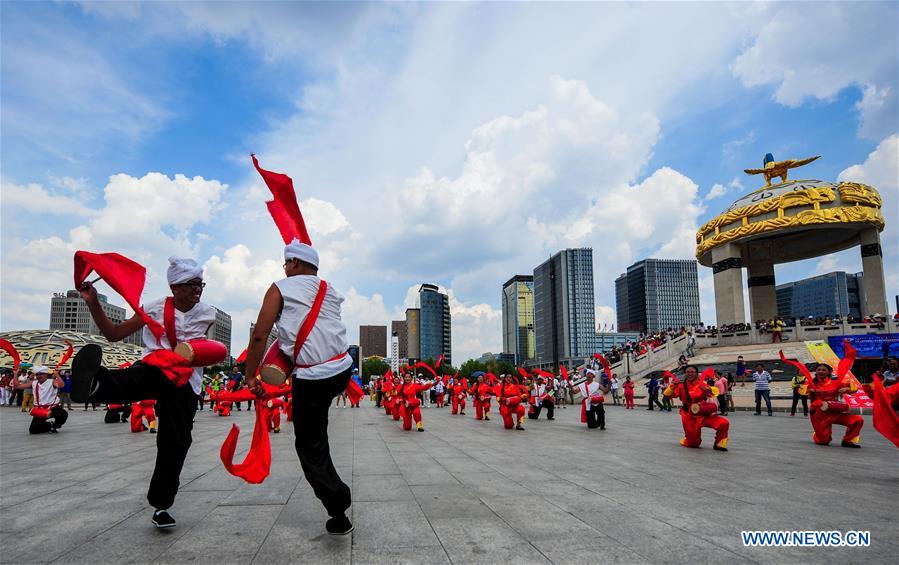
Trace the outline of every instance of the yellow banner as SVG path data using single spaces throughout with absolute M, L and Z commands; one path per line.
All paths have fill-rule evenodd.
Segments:
M 805 341 L 805 343 L 810 353 L 817 363 L 823 363 L 829 365 L 835 372 L 839 364 L 840 359 L 835 353 L 829 345 L 827 341 L 819 340 Z M 861 384 L 850 370 L 846 376 L 854 382 L 858 390 L 856 393 L 843 395 L 847 403 L 852 407 L 856 407 L 873 408 L 873 402 L 864 391 Z

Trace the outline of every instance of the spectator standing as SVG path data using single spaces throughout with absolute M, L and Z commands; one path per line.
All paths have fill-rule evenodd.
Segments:
M 764 398 L 767 407 L 768 415 L 772 417 L 773 413 L 770 395 L 770 385 L 771 377 L 770 373 L 766 371 L 763 363 L 758 363 L 752 377 L 755 383 L 755 411 L 754 415 L 761 415 L 761 402 Z
M 35 378 L 32 372 L 30 371 L 25 375 L 19 375 L 17 388 L 22 392 L 21 412 L 23 413 L 30 412 L 34 405 L 32 389 L 30 385 Z M 19 386 L 26 383 L 30 386 L 26 388 Z
M 778 343 L 782 342 L 782 333 L 784 324 L 780 317 L 775 317 L 771 323 L 772 343 Z
M 617 376 L 617 374 L 613 374 L 611 380 L 610 387 L 613 400 L 613 405 L 619 405 L 619 382 Z
M 795 416 L 796 409 L 799 402 L 801 400 L 803 407 L 804 416 L 808 418 L 808 384 L 807 379 L 803 374 L 798 374 L 791 379 L 792 395 L 792 403 L 790 417 Z
M 230 386 L 231 390 L 235 392 L 243 388 L 244 379 L 244 375 L 240 371 L 237 365 L 232 368 L 232 372 L 229 377 L 231 385 Z M 236 402 L 235 404 L 238 411 L 241 411 L 241 406 L 242 402 Z
M 899 357 L 893 356 L 892 355 L 887 357 L 886 362 L 886 368 L 881 372 L 884 379 L 884 386 L 888 387 L 899 382 Z
M 71 375 L 70 371 L 61 371 L 59 375 L 64 384 L 63 388 L 58 389 L 58 399 L 61 406 L 65 405 L 68 410 L 72 410 L 71 399 L 70 395 L 72 384 Z
M 729 371 L 726 375 L 727 384 L 726 395 L 727 404 L 730 411 L 735 411 L 735 407 L 733 397 L 733 389 L 735 384 L 735 380 L 732 374 Z
M 727 398 L 729 385 L 727 377 L 723 374 L 719 374 L 715 384 L 719 392 L 717 399 L 719 404 L 719 410 L 721 415 L 727 415 L 729 406 Z
M 745 386 L 746 367 L 743 356 L 738 356 L 737 360 L 736 369 L 736 378 L 740 380 L 741 384 L 741 387 Z
M 687 339 L 687 346 L 686 353 L 687 357 L 695 357 L 695 350 L 694 352 L 695 345 L 695 338 L 692 332 L 689 332 Z
M 648 390 L 648 406 L 647 410 L 654 411 L 654 405 L 658 405 L 660 410 L 665 410 L 658 398 L 659 390 L 659 382 L 653 374 L 646 386 Z

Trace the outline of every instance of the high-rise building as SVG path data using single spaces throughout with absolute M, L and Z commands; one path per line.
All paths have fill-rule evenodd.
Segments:
M 650 333 L 671 328 L 689 327 L 700 323 L 700 314 L 697 265 L 695 260 L 644 259 L 632 265 L 615 281 L 618 330 L 644 332 Z
M 834 272 L 776 286 L 776 294 L 778 314 L 783 317 L 821 317 L 839 315 L 843 317 L 851 315 L 857 319 L 870 313 L 863 312 L 864 296 L 862 281 L 863 273 L 849 274 L 841 271 Z
M 277 331 L 277 327 L 273 326 L 269 333 L 269 335 L 266 341 L 265 349 L 268 350 L 272 343 L 276 340 L 278 336 Z M 255 327 L 255 323 L 250 322 L 250 326 L 249 335 L 253 334 Z
M 378 356 L 383 358 L 387 357 L 387 326 L 365 325 L 361 325 L 359 330 L 361 354 L 365 357 Z
M 77 290 L 70 290 L 65 293 L 54 293 L 51 302 L 50 330 L 69 330 L 91 335 L 103 335 L 91 316 L 87 304 L 81 297 Z M 126 314 L 125 308 L 109 303 L 106 296 L 102 294 L 97 294 L 102 309 L 108 318 L 115 324 L 120 324 L 125 320 Z M 141 331 L 136 331 L 121 341 L 125 343 L 142 346 Z
M 595 311 L 593 279 L 592 248 L 577 248 L 559 251 L 535 268 L 533 273 L 535 338 L 535 352 L 537 364 L 558 366 L 560 360 L 588 356 L 594 352 L 595 338 Z
M 513 356 L 515 364 L 521 364 L 535 357 L 534 300 L 534 277 L 530 275 L 516 275 L 504 284 L 502 288 L 503 352 Z
M 391 328 L 392 334 L 397 336 L 398 353 L 397 351 L 398 358 L 408 358 L 408 341 L 407 324 L 405 320 L 401 320 L 397 321 L 395 320 L 391 322 Z
M 420 309 L 416 308 L 408 308 L 406 311 L 406 319 L 405 323 L 406 327 L 407 358 L 411 360 L 421 360 L 420 337 Z
M 229 357 L 231 353 L 232 320 L 230 315 L 216 307 L 212 306 L 215 310 L 215 320 L 208 334 L 210 338 L 220 342 L 226 346 Z
M 629 340 L 636 342 L 639 338 L 640 334 L 636 332 L 606 332 L 598 331 L 595 335 L 595 351 L 600 353 L 610 351 L 613 347 L 625 345 Z
M 431 284 L 422 284 L 419 289 L 420 319 L 419 333 L 420 337 L 420 358 L 434 360 L 443 355 L 447 364 L 452 364 L 451 343 L 451 319 L 448 295 L 439 292 L 438 286 Z

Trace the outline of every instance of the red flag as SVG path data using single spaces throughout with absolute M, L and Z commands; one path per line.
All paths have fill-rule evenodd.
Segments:
M 74 352 L 73 344 L 67 340 L 64 341 L 68 346 L 67 350 L 61 359 L 57 364 L 54 371 L 58 371 L 61 366 L 67 362 Z
M 280 233 L 285 244 L 289 244 L 293 239 L 297 239 L 303 243 L 311 245 L 311 241 L 298 205 L 296 195 L 291 178 L 285 174 L 268 171 L 261 168 L 255 155 L 251 154 L 252 161 L 256 169 L 262 177 L 273 196 L 273 200 L 265 202 L 267 207 Z
M 560 371 L 563 377 L 566 381 L 569 381 L 570 379 L 568 372 L 565 366 L 564 365 L 560 365 Z
M 247 353 L 247 349 L 245 348 L 239 355 L 234 363 L 239 364 L 243 363 L 246 361 Z
M 268 409 L 261 400 L 256 399 L 255 408 L 256 416 L 250 448 L 243 462 L 238 464 L 233 462 L 240 430 L 237 425 L 233 425 L 220 450 L 220 457 L 224 466 L 229 473 L 243 479 L 248 483 L 257 484 L 262 483 L 269 474 L 271 465 L 271 450 L 269 436 L 266 423 L 266 413 Z
M 76 289 L 80 288 L 91 272 L 95 272 L 114 290 L 124 299 L 134 312 L 138 314 L 159 342 L 164 332 L 164 328 L 144 312 L 140 305 L 140 301 L 146 280 L 146 268 L 128 258 L 116 253 L 105 253 L 99 254 L 82 251 L 76 251 L 74 258 L 74 281 Z
M 529 376 L 528 372 L 524 369 L 520 367 L 518 367 L 518 371 L 520 375 L 524 378 L 529 378 Z
M 553 379 L 555 378 L 555 375 L 547 371 L 546 371 L 539 369 L 534 369 L 534 374 L 535 374 L 542 377 Z
M 345 390 L 348 397 L 352 404 L 359 402 L 364 395 L 362 390 L 358 383 L 355 379 L 351 378 Z
M 442 353 L 438 358 L 435 364 L 435 369 L 440 367 L 441 364 L 445 357 Z
M 3 349 L 5 351 L 12 357 L 14 369 L 18 368 L 20 364 L 21 360 L 19 355 L 15 347 L 8 341 L 4 339 L 0 338 L 0 349 Z

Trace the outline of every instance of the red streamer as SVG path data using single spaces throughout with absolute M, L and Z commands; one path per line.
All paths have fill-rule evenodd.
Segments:
M 57 364 L 53 372 L 60 370 L 58 369 L 69 360 L 72 356 L 74 352 L 73 344 L 67 340 L 65 342 L 68 346 L 67 350 L 61 359 Z
M 0 349 L 3 349 L 5 351 L 12 357 L 14 369 L 18 369 L 21 361 L 19 354 L 14 346 L 8 341 L 4 339 L 0 338 Z

